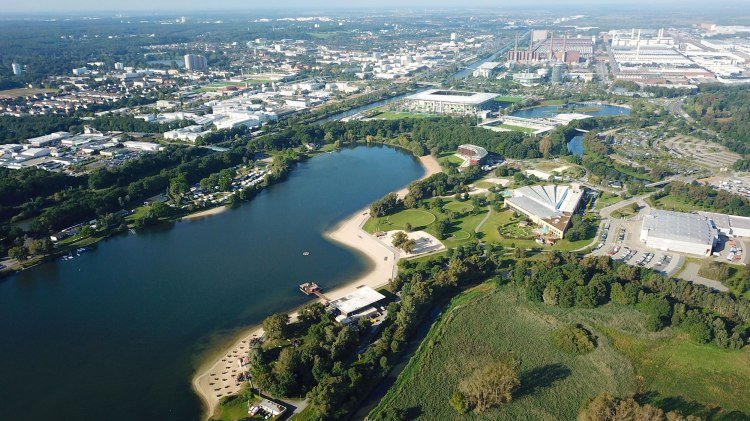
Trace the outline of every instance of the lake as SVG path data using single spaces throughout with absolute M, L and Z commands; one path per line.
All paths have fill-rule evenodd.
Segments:
M 271 313 L 289 309 L 308 301 L 298 290 L 300 282 L 313 280 L 326 289 L 338 286 L 367 270 L 367 263 L 358 253 L 329 242 L 321 233 L 369 203 L 421 176 L 424 172 L 417 160 L 401 151 L 387 147 L 358 147 L 320 156 L 298 165 L 287 180 L 264 191 L 252 202 L 203 220 L 181 222 L 131 235 L 118 236 L 101 243 L 98 248 L 71 261 L 47 263 L 18 274 L 0 283 L 0 374 L 2 418 L 17 420 L 63 419 L 68 420 L 197 420 L 201 414 L 201 404 L 189 384 L 196 368 L 209 353 L 226 344 L 243 328 L 256 323 Z

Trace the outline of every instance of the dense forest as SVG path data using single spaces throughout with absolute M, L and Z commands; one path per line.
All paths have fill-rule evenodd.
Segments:
M 688 98 L 684 106 L 687 113 L 707 127 L 719 133 L 725 146 L 734 151 L 743 155 L 750 154 L 750 89 L 746 86 L 734 86 L 706 84 L 700 86 L 698 94 Z
M 736 194 L 723 190 L 719 190 L 709 185 L 701 184 L 697 182 L 687 183 L 677 181 L 673 181 L 665 186 L 663 190 L 654 194 L 653 199 L 657 199 L 670 195 L 685 203 L 693 205 L 705 210 L 741 216 L 750 216 L 750 200 Z

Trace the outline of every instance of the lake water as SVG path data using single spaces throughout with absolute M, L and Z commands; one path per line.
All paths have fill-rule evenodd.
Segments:
M 572 138 L 567 144 L 567 148 L 570 154 L 576 156 L 580 157 L 584 155 L 583 139 L 583 135 L 577 135 Z
M 204 220 L 183 222 L 109 240 L 72 261 L 47 263 L 0 282 L 0 399 L 3 419 L 19 420 L 197 420 L 201 415 L 201 404 L 190 388 L 192 375 L 206 353 L 227 341 L 242 328 L 256 323 L 273 312 L 285 310 L 307 301 L 297 288 L 302 281 L 314 280 L 326 290 L 341 284 L 368 269 L 361 255 L 327 241 L 321 234 L 338 221 L 386 194 L 423 175 L 423 169 L 412 156 L 388 147 L 359 147 L 317 157 L 298 165 L 286 181 L 266 190 L 248 204 Z
M 581 104 L 577 107 L 594 107 L 598 108 L 598 111 L 591 112 L 581 111 L 577 111 L 575 106 L 570 107 L 563 112 L 568 113 L 578 113 L 587 114 L 596 117 L 623 115 L 629 115 L 631 111 L 630 108 L 605 104 Z M 558 110 L 561 110 L 562 106 L 553 105 L 551 106 L 541 106 L 524 109 L 513 112 L 511 115 L 515 117 L 528 118 L 532 118 L 553 117 L 557 114 Z

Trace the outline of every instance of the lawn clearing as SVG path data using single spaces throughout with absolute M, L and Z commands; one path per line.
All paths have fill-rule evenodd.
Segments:
M 55 89 L 35 88 L 17 88 L 13 89 L 4 90 L 0 91 L 0 98 L 15 98 L 28 96 L 32 96 L 37 94 L 59 92 Z
M 669 329 L 667 338 L 651 338 L 638 336 L 609 328 L 606 333 L 612 340 L 615 347 L 633 360 L 638 375 L 642 376 L 644 386 L 651 394 L 647 396 L 649 401 L 667 408 L 680 410 L 683 414 L 692 413 L 702 416 L 710 415 L 711 411 L 701 405 L 696 405 L 696 401 L 709 406 L 719 406 L 730 411 L 741 411 L 750 415 L 750 401 L 746 397 L 750 380 L 750 349 L 736 350 L 725 350 L 710 344 L 703 345 L 691 341 L 686 334 L 674 329 Z M 744 417 L 725 419 L 748 419 Z
M 502 124 L 498 127 L 508 130 L 520 132 L 525 133 L 534 133 L 537 129 L 526 127 L 508 124 Z
M 430 212 L 418 209 L 407 209 L 397 213 L 380 218 L 370 218 L 365 224 L 363 229 L 368 232 L 373 233 L 381 231 L 404 230 L 407 223 L 411 224 L 413 229 L 424 229 L 436 220 L 436 216 Z
M 571 318 L 585 323 L 585 317 L 573 308 L 559 315 L 547 312 L 547 306 L 530 303 L 512 286 L 495 287 L 493 283 L 485 283 L 456 297 L 433 326 L 416 353 L 373 413 L 395 408 L 408 409 L 415 418 L 427 420 L 463 419 L 448 403 L 459 382 L 475 369 L 488 362 L 512 355 L 519 361 L 521 389 L 512 403 L 480 414 L 469 414 L 464 418 L 481 419 L 523 419 L 566 420 L 575 419 L 581 403 L 603 391 L 622 396 L 635 391 L 636 384 L 631 363 L 613 348 L 606 337 L 587 325 L 599 338 L 597 348 L 589 354 L 575 356 L 558 351 L 549 340 L 550 333 L 558 327 L 570 323 Z

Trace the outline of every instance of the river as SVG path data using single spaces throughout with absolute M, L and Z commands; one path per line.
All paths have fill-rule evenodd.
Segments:
M 271 313 L 295 307 L 307 300 L 296 288 L 301 281 L 314 280 L 326 290 L 342 284 L 368 269 L 359 254 L 327 241 L 321 234 L 340 220 L 388 192 L 400 188 L 424 173 L 415 158 L 389 147 L 358 147 L 320 156 L 298 165 L 287 180 L 266 190 L 249 203 L 204 220 L 182 222 L 132 235 L 117 236 L 100 244 L 98 248 L 71 261 L 48 263 L 17 274 L 0 284 L 0 336 L 0 391 L 3 418 L 17 420 L 63 419 L 90 420 L 194 420 L 200 417 L 202 405 L 189 386 L 196 367 L 207 354 L 223 345 L 242 328 L 257 323 Z

